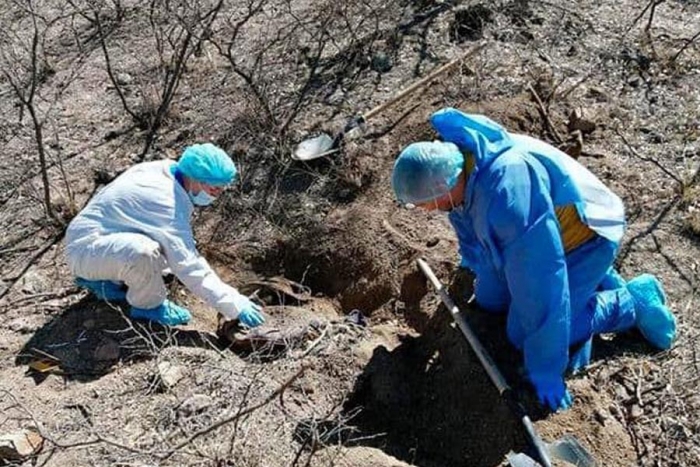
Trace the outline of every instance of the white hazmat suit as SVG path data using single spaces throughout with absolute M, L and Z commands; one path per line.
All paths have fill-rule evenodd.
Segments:
M 166 298 L 166 290 L 162 274 L 167 267 L 191 291 L 203 299 L 228 319 L 236 319 L 241 309 L 250 302 L 234 288 L 224 283 L 197 250 L 190 221 L 194 206 L 187 192 L 173 174 L 174 161 L 155 161 L 138 164 L 126 171 L 98 193 L 71 222 L 66 233 L 68 266 L 75 276 L 89 280 L 107 280 L 123 282 L 128 288 L 126 299 L 134 308 L 151 309 L 163 303 Z

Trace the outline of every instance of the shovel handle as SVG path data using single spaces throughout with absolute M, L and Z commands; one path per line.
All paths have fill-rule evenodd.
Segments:
M 435 275 L 430 267 L 424 260 L 419 258 L 417 261 L 418 266 L 431 283 L 438 293 L 443 303 L 447 307 L 460 329 L 467 339 L 471 347 L 477 356 L 492 382 L 496 387 L 501 395 L 510 390 L 510 387 L 490 356 L 468 324 L 465 317 L 452 299 L 442 283 Z
M 358 118 L 359 122 L 363 122 L 401 100 L 402 99 L 430 81 L 449 70 L 462 61 L 474 55 L 483 49 L 488 43 L 484 42 L 476 46 L 463 55 L 454 59 L 438 68 L 423 78 L 403 90 L 387 101 L 373 108 L 359 117 Z
M 425 260 L 419 258 L 416 263 L 437 291 L 443 303 L 448 309 L 462 332 L 468 341 L 472 349 L 477 356 L 492 382 L 510 407 L 520 418 L 531 446 L 536 451 L 538 459 L 543 467 L 552 467 L 546 446 L 535 430 L 534 425 L 520 403 L 516 400 L 512 390 L 483 346 L 469 325 L 466 319 L 445 288 Z

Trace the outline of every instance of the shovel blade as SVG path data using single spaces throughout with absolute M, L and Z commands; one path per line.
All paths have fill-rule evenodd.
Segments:
M 333 148 L 334 140 L 330 135 L 324 133 L 318 136 L 302 141 L 297 147 L 292 155 L 293 159 L 304 161 L 312 160 L 336 152 Z
M 581 445 L 577 439 L 570 435 L 566 435 L 550 443 L 546 443 L 547 453 L 551 459 L 555 459 L 559 461 L 563 461 L 565 466 L 578 467 L 596 467 L 597 464 L 588 451 Z M 516 453 L 512 452 L 507 455 L 508 464 L 512 467 L 541 467 L 540 463 L 536 461 L 531 457 L 523 453 Z
M 548 451 L 551 457 L 554 458 L 565 461 L 574 466 L 581 467 L 595 467 L 596 463 L 588 451 L 581 445 L 577 439 L 570 435 L 566 435 L 561 438 L 547 444 Z
M 541 465 L 533 459 L 527 455 L 522 453 L 514 453 L 512 452 L 507 455 L 508 465 L 512 467 L 541 467 Z

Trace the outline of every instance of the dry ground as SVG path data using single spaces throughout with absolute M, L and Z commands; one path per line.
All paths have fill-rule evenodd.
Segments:
M 6 0 L 0 12 L 0 239 L 0 434 L 30 427 L 46 438 L 42 452 L 20 465 L 398 466 L 497 466 L 508 452 L 526 449 L 524 435 L 415 266 L 415 257 L 425 257 L 464 307 L 468 280 L 457 268 L 456 241 L 444 217 L 400 210 L 393 202 L 388 181 L 394 156 L 406 143 L 433 137 L 425 121 L 432 111 L 448 105 L 486 114 L 513 130 L 531 134 L 567 148 L 626 200 L 629 226 L 617 265 L 626 277 L 649 271 L 662 279 L 679 322 L 679 340 L 672 350 L 658 354 L 634 333 L 597 339 L 592 367 L 568 381 L 577 402 L 569 412 L 548 415 L 539 409 L 519 377 L 519 357 L 504 342 L 500 320 L 471 311 L 469 316 L 513 384 L 522 393 L 545 440 L 574 434 L 603 466 L 700 466 L 700 351 L 697 307 L 699 214 L 700 4 L 693 0 L 637 2 L 432 1 L 341 2 L 301 0 L 151 1 Z M 210 140 L 229 150 L 241 170 L 241 185 L 194 219 L 200 248 L 225 279 L 249 293 L 257 291 L 269 306 L 270 326 L 313 326 L 312 336 L 275 353 L 236 354 L 215 336 L 216 316 L 174 281 L 172 297 L 194 310 L 194 322 L 181 329 L 166 329 L 130 321 L 118 306 L 98 303 L 73 286 L 63 258 L 62 227 L 100 184 L 137 161 L 177 157 L 188 143 Z M 426 73 L 485 39 L 490 45 L 480 54 L 372 120 L 333 157 L 308 163 L 291 161 L 293 144 L 310 133 L 339 130 L 349 117 L 378 105 Z M 58 371 L 32 372 L 28 365 L 47 353 L 61 361 Z M 53 217 L 47 215 L 39 147 L 43 148 Z M 284 278 L 297 284 L 290 290 L 271 278 Z M 370 320 L 367 326 L 356 321 L 357 311 Z

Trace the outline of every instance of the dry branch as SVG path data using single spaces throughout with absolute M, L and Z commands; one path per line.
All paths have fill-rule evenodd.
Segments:
M 625 145 L 631 153 L 633 155 L 637 158 L 643 161 L 651 163 L 656 166 L 664 173 L 670 177 L 680 185 L 678 186 L 682 186 L 683 184 L 682 180 L 675 174 L 666 168 L 658 161 L 652 158 L 647 157 L 640 154 L 629 142 L 619 130 L 620 129 L 615 129 L 616 134 L 620 137 Z
M 2 299 L 23 276 L 32 265 L 52 247 L 62 239 L 65 233 L 65 229 L 63 229 L 57 234 L 42 247 L 36 251 L 22 267 L 16 276 L 2 279 L 11 282 L 0 293 L 0 299 Z
M 544 122 L 548 132 L 557 144 L 564 143 L 562 138 L 552 123 L 549 114 L 540 97 L 536 91 L 531 84 L 528 84 L 527 88 L 529 92 L 530 92 L 538 107 L 538 110 Z
M 685 44 L 680 48 L 678 52 L 677 51 L 671 59 L 671 62 L 675 62 L 680 55 L 697 39 L 700 37 L 700 31 L 698 31 L 694 36 L 689 39 L 687 39 Z

